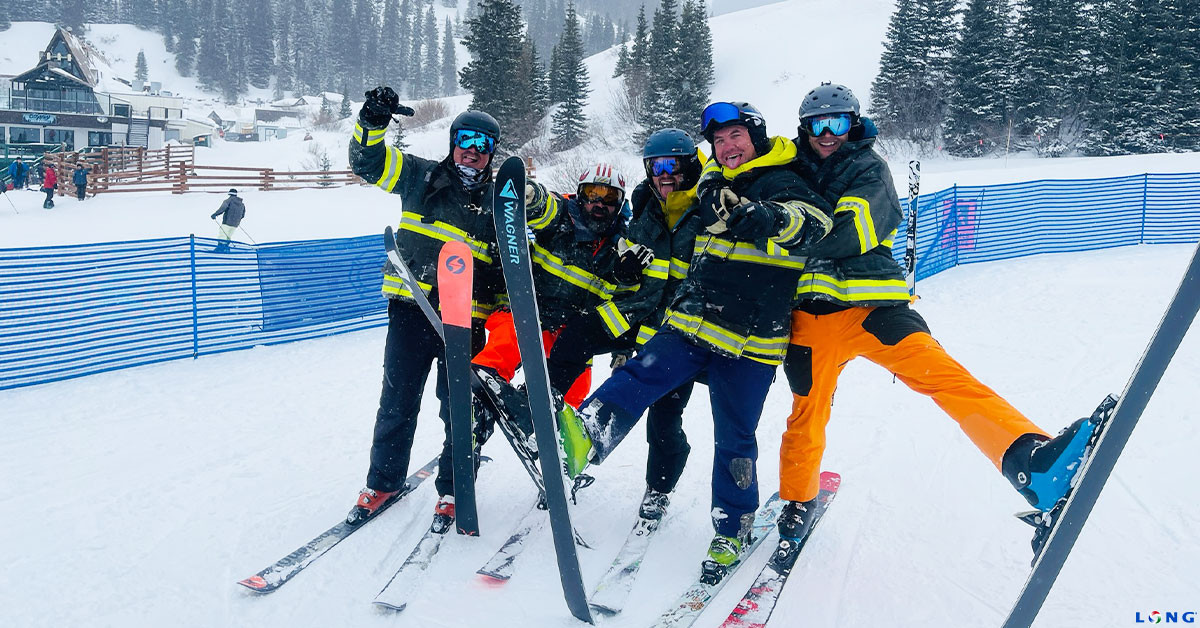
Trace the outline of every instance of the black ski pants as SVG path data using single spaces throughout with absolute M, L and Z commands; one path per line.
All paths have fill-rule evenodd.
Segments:
M 696 380 L 689 380 L 651 405 L 647 412 L 646 435 L 648 446 L 646 485 L 659 492 L 668 493 L 673 490 L 684 468 L 691 449 L 682 427 L 682 414 L 690 398 Z M 614 340 L 602 327 L 597 314 L 594 318 L 589 315 L 569 322 L 559 334 L 547 359 L 550 383 L 555 390 L 566 391 L 583 372 L 594 355 L 609 353 L 636 348 L 637 327 Z
M 419 307 L 413 302 L 397 299 L 388 299 L 388 325 L 384 353 L 384 375 L 381 396 L 374 429 L 366 486 L 379 491 L 395 491 L 402 487 L 410 465 L 411 452 L 423 393 L 431 365 L 436 361 L 437 382 L 435 391 L 440 407 L 439 413 L 444 425 L 444 438 L 435 485 L 439 495 L 453 494 L 453 473 L 451 457 L 451 435 L 445 367 L 444 344 Z M 484 338 L 482 324 L 473 327 L 472 354 L 482 348 Z M 476 435 L 476 448 L 480 447 L 489 430 L 478 429 Z

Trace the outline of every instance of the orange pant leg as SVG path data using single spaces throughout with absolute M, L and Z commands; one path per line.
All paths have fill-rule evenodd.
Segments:
M 589 392 L 591 387 L 591 374 L 592 370 L 590 365 L 573 383 L 564 396 L 565 402 L 574 408 L 578 408 Z
M 488 331 L 488 337 L 485 346 L 472 360 L 472 364 L 493 369 L 506 381 L 511 381 L 521 360 L 512 316 L 510 312 L 503 310 L 492 314 L 485 323 L 485 327 Z
M 975 378 L 967 369 L 948 355 L 940 344 L 927 333 L 913 333 L 891 347 L 877 342 L 876 347 L 864 353 L 865 357 L 887 369 L 914 391 L 930 397 L 945 412 L 958 423 L 965 434 L 999 469 L 1004 454 L 1012 443 L 1020 436 L 1027 433 L 1046 434 L 998 394 Z
M 816 316 L 800 311 L 792 311 L 791 345 L 784 368 L 793 389 L 793 402 L 780 448 L 780 496 L 788 501 L 809 501 L 818 495 L 821 462 L 826 443 L 825 430 L 830 417 L 832 401 L 838 378 L 845 365 L 856 356 L 858 337 L 865 308 L 856 308 L 826 315 Z

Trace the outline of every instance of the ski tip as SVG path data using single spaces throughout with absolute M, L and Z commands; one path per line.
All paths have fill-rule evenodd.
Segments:
M 614 616 L 620 613 L 621 609 L 615 609 L 602 605 L 594 603 L 590 603 L 591 610 L 596 614 L 609 617 Z
M 373 603 L 377 609 L 383 612 L 398 612 L 403 611 L 406 607 L 406 603 L 393 604 L 379 600 L 374 600 Z
M 270 590 L 267 582 L 261 575 L 257 575 L 241 580 L 237 583 L 255 592 L 266 592 Z
M 839 487 L 841 482 L 841 478 L 840 474 L 833 472 L 822 472 L 820 475 L 820 490 L 836 491 Z
M 479 581 L 486 586 L 493 588 L 500 588 L 508 582 L 508 577 L 502 577 L 489 573 L 478 571 Z

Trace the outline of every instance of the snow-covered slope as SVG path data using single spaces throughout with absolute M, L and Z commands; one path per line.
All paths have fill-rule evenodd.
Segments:
M 287 553 L 346 513 L 363 479 L 378 392 L 382 329 L 118 372 L 0 393 L 5 438 L 0 439 L 0 515 L 7 540 L 0 554 L 0 624 L 7 626 L 111 626 L 124 625 L 317 627 L 338 626 L 577 626 L 562 601 L 549 535 L 538 536 L 506 586 L 489 589 L 474 576 L 534 498 L 534 491 L 501 437 L 484 449 L 494 459 L 479 479 L 482 537 L 448 539 L 415 603 L 401 615 L 381 614 L 369 604 L 428 523 L 435 497 L 429 484 L 271 596 L 257 598 L 234 583 Z M 861 359 L 842 376 L 824 467 L 843 473 L 842 491 L 793 575 L 771 625 L 841 627 L 997 626 L 1028 571 L 1028 528 L 1008 515 L 1026 505 L 937 407 Z M 1192 251 L 1184 246 L 1158 246 L 1041 257 L 959 268 L 922 283 L 919 308 L 943 344 L 982 379 L 1051 431 L 1090 411 L 1105 393 L 1121 390 Z M 1200 578 L 1200 470 L 1194 454 L 1200 421 L 1193 392 L 1200 365 L 1200 340 L 1191 333 L 1160 386 L 1045 608 L 1040 626 L 1125 626 L 1137 612 L 1196 609 L 1195 584 Z M 684 418 L 694 452 L 626 612 L 602 623 L 613 628 L 646 625 L 690 579 L 709 539 L 708 486 L 713 434 L 707 398 L 700 387 Z M 639 428 L 603 466 L 575 510 L 578 526 L 595 549 L 582 552 L 584 580 L 592 585 L 605 569 L 630 525 L 642 488 L 646 447 Z M 775 489 L 777 449 L 790 397 L 782 380 L 772 388 L 759 432 L 763 491 Z M 423 408 L 413 458 L 420 465 L 440 448 L 441 430 L 431 389 Z M 766 556 L 756 556 L 696 626 L 716 627 Z

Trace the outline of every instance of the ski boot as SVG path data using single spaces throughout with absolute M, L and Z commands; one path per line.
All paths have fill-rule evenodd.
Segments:
M 646 520 L 660 521 L 665 514 L 666 509 L 670 501 L 668 493 L 664 493 L 657 491 L 651 487 L 647 487 L 639 511 L 639 517 Z
M 702 562 L 700 580 L 704 584 L 715 585 L 722 581 L 740 561 L 741 551 L 745 544 L 741 539 L 727 536 L 717 533 L 710 543 L 707 554 L 707 558 Z
M 1066 504 L 1076 479 L 1117 404 L 1117 399 L 1109 394 L 1089 417 L 1078 419 L 1052 439 L 1032 434 L 1025 434 L 1010 446 L 1002 461 L 1002 473 L 1036 510 L 1017 514 L 1018 518 L 1036 528 L 1032 544 L 1035 562 Z
M 817 499 L 804 502 L 787 501 L 784 505 L 778 520 L 778 531 L 781 539 L 796 542 L 804 539 L 810 533 L 816 518 L 810 513 L 815 513 Z
M 573 479 L 580 474 L 589 462 L 589 458 L 593 450 L 592 440 L 576 410 L 564 402 L 560 396 L 556 394 L 555 399 L 559 442 L 564 453 L 563 466 L 569 478 Z
M 348 525 L 357 526 L 369 519 L 383 506 L 391 501 L 400 491 L 377 491 L 365 486 L 360 492 L 356 504 L 347 515 L 345 521 Z
M 515 445 L 522 447 L 528 454 L 530 459 L 536 460 L 538 451 L 531 415 L 529 411 L 527 397 L 523 390 L 518 389 L 502 378 L 493 370 L 487 367 L 475 366 L 474 370 L 477 376 L 472 382 L 473 392 L 480 405 L 492 413 L 502 424 L 502 428 L 516 441 Z
M 453 526 L 455 515 L 454 495 L 445 495 L 440 497 L 435 507 L 435 512 L 433 522 L 431 526 L 431 531 L 438 534 L 446 534 Z

